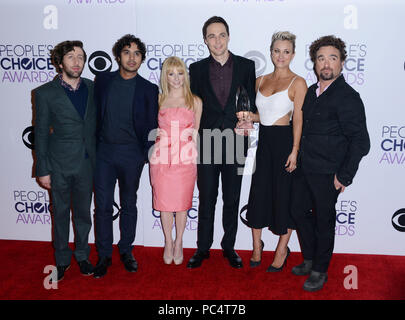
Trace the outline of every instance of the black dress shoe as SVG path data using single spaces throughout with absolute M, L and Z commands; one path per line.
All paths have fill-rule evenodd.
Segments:
M 56 266 L 57 273 L 56 278 L 56 280 L 52 275 L 51 280 L 53 282 L 57 282 L 61 281 L 64 277 L 65 272 L 70 268 L 70 265 L 66 265 L 64 266 L 58 265 L 60 266 Z
M 261 263 L 261 259 L 258 261 L 256 261 L 250 260 L 250 267 L 253 268 L 258 267 Z M 261 256 L 262 256 L 264 245 L 264 243 L 261 239 Z
M 326 283 L 328 278 L 327 273 L 323 273 L 315 271 L 311 271 L 311 273 L 309 277 L 305 282 L 302 288 L 306 291 L 312 292 L 317 291 L 323 288 L 324 283 Z
M 79 261 L 78 263 L 80 270 L 81 274 L 86 275 L 84 276 L 92 275 L 94 272 L 94 267 L 90 262 L 89 260 L 81 260 L 83 261 Z
M 133 257 L 132 253 L 123 253 L 125 254 L 121 254 L 121 261 L 123 262 L 125 269 L 129 272 L 136 272 L 138 269 L 138 264 L 134 257 Z
M 304 262 L 303 263 L 292 268 L 292 273 L 299 276 L 306 275 L 310 274 L 312 267 L 312 260 L 304 260 Z
M 278 272 L 282 271 L 283 268 L 287 261 L 287 257 L 288 258 L 290 254 L 290 250 L 287 246 L 287 254 L 285 259 L 284 260 L 283 264 L 278 268 L 271 265 L 270 265 L 266 271 L 267 272 Z
M 96 266 L 94 269 L 93 277 L 96 278 L 100 278 L 106 275 L 108 268 L 112 263 L 112 259 L 109 257 L 100 257 Z
M 187 268 L 195 268 L 200 267 L 204 259 L 208 259 L 210 257 L 210 253 L 208 249 L 208 251 L 199 251 L 197 250 L 193 256 L 190 259 L 187 265 Z
M 236 268 L 238 269 L 243 267 L 242 260 L 238 254 L 233 250 L 223 250 L 223 256 L 228 259 L 229 263 L 230 263 L 231 267 Z

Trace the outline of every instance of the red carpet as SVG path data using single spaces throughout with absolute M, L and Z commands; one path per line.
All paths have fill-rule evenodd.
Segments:
M 239 270 L 232 269 L 223 257 L 221 250 L 211 250 L 211 256 L 200 268 L 191 270 L 186 268 L 186 263 L 193 253 L 195 249 L 184 249 L 185 261 L 181 266 L 164 265 L 162 259 L 163 249 L 135 246 L 133 253 L 139 264 L 139 269 L 137 273 L 132 274 L 125 271 L 119 259 L 118 249 L 114 246 L 113 263 L 104 279 L 82 276 L 75 260 L 72 260 L 71 268 L 66 272 L 64 280 L 58 284 L 58 289 L 45 289 L 43 284 L 45 277 L 50 273 L 43 273 L 45 266 L 53 264 L 53 254 L 51 244 L 46 242 L 0 240 L 0 299 L 5 300 L 13 299 L 20 300 L 64 300 L 71 299 L 86 300 L 90 299 L 135 300 L 269 300 L 277 299 L 286 300 L 405 300 L 405 256 L 334 254 L 329 272 L 329 280 L 321 291 L 310 293 L 303 291 L 302 287 L 306 277 L 296 277 L 291 272 L 292 266 L 301 263 L 301 255 L 298 251 L 291 254 L 283 271 L 279 273 L 266 273 L 265 270 L 272 260 L 274 252 L 264 252 L 262 265 L 254 269 L 249 268 L 250 251 L 238 251 L 244 262 L 244 268 Z M 344 268 L 348 265 L 356 266 L 358 273 L 358 289 L 345 289 L 344 280 L 349 274 L 344 274 Z M 93 244 L 90 259 L 94 265 L 97 260 L 97 255 Z

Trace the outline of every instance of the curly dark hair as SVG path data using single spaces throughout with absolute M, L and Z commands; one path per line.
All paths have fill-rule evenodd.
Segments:
M 131 43 L 135 43 L 141 53 L 142 57 L 142 61 L 144 61 L 146 57 L 146 47 L 144 43 L 138 38 L 131 34 L 126 34 L 118 40 L 117 40 L 112 49 L 113 54 L 118 64 L 120 65 L 120 63 L 119 59 L 122 51 L 124 47 L 129 46 L 131 46 Z
M 73 41 L 68 40 L 60 43 L 55 46 L 50 52 L 51 60 L 57 72 L 61 74 L 62 70 L 59 65 L 62 64 L 63 58 L 67 53 L 75 49 L 73 48 L 75 47 L 79 47 L 83 50 L 84 54 L 84 62 L 86 62 L 87 58 L 86 52 L 83 48 L 83 44 L 81 41 L 77 40 L 73 40 Z
M 340 53 L 340 57 L 341 61 L 345 61 L 347 55 L 345 42 L 338 38 L 333 35 L 329 35 L 320 38 L 316 40 L 311 44 L 309 49 L 311 61 L 315 64 L 316 60 L 316 55 L 318 51 L 321 47 L 330 46 L 332 46 L 336 48 Z

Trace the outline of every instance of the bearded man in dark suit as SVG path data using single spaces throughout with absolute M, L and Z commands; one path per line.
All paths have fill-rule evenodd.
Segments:
M 88 243 L 88 236 L 92 225 L 90 212 L 93 183 L 93 172 L 95 167 L 96 145 L 95 135 L 96 129 L 96 111 L 93 96 L 93 81 L 81 77 L 86 60 L 86 55 L 81 41 L 64 41 L 56 46 L 51 52 L 51 57 L 58 74 L 54 80 L 34 89 L 35 105 L 35 138 L 36 174 L 39 184 L 50 191 L 52 199 L 53 215 L 53 241 L 57 270 L 57 282 L 63 279 L 65 271 L 70 267 L 72 252 L 69 246 L 70 210 L 72 206 L 75 235 L 75 249 L 74 253 L 82 274 L 89 275 L 93 273 L 93 267 L 88 259 L 90 251 Z

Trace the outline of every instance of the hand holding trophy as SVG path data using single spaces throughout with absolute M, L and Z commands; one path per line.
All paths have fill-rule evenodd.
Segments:
M 240 86 L 237 91 L 236 96 L 236 114 L 238 121 L 235 128 L 235 132 L 239 135 L 243 135 L 248 136 L 251 129 L 253 129 L 253 124 L 250 115 L 250 102 L 249 97 L 246 90 L 243 86 Z

